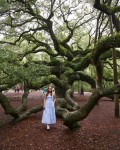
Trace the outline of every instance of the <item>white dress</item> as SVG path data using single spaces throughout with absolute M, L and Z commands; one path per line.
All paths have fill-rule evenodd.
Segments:
M 46 97 L 45 108 L 43 111 L 42 120 L 43 125 L 44 124 L 55 124 L 56 122 L 56 117 L 54 103 L 53 99 L 54 101 L 53 96 L 49 95 Z

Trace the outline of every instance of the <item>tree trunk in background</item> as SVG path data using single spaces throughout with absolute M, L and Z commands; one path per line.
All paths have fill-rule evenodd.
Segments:
M 22 98 L 22 103 L 20 107 L 18 109 L 19 113 L 26 110 L 27 108 L 27 98 L 29 94 L 29 87 L 28 89 L 27 84 L 28 83 L 24 82 L 24 92 Z
M 117 85 L 118 84 L 117 73 L 117 67 L 116 56 L 116 52 L 115 48 L 112 48 L 112 52 L 113 64 L 113 75 L 114 85 Z M 115 117 L 118 118 L 119 118 L 119 99 L 118 94 L 114 94 L 115 108 Z M 113 33 L 112 20 L 112 16 L 109 16 L 110 26 L 111 36 Z
M 102 89 L 102 85 L 103 73 L 103 68 L 102 63 L 99 59 L 96 65 L 95 64 L 96 72 L 96 88 L 100 89 L 101 87 Z M 94 47 L 95 46 L 98 38 L 98 32 L 99 26 L 99 22 L 102 12 L 100 12 L 97 18 L 97 22 L 96 31 L 94 43 Z M 99 105 L 99 101 L 98 100 L 97 105 Z

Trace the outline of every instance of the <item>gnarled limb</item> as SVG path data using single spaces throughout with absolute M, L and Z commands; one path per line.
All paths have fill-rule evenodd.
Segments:
M 120 47 L 120 32 L 118 32 L 118 33 L 111 36 L 103 39 L 99 42 L 97 43 L 94 49 L 93 54 L 93 62 L 95 63 L 103 53 L 107 52 L 110 48 L 113 48 Z
M 118 16 L 114 14 L 120 12 L 120 6 L 116 6 L 118 5 L 111 7 L 110 5 L 111 1 L 110 1 L 106 4 L 104 4 L 100 3 L 100 0 L 95 0 L 94 7 L 95 8 L 108 15 L 109 17 L 111 14 L 113 22 L 113 23 L 116 30 L 118 33 L 120 30 L 120 24 L 119 17 L 116 17 Z
M 58 98 L 55 105 L 56 113 L 57 116 L 63 118 L 65 114 L 69 112 L 67 109 L 67 104 L 64 98 Z
M 3 108 L 4 108 L 5 114 L 8 114 L 15 118 L 19 117 L 19 115 L 18 111 L 14 108 L 12 106 L 5 95 L 3 95 L 0 91 L 0 102 Z
M 17 122 L 18 122 L 24 119 L 29 118 L 27 117 L 34 113 L 36 113 L 42 110 L 43 110 L 43 105 L 42 105 L 35 107 L 29 110 L 23 114 L 21 114 L 17 119 L 16 117 L 14 121 Z
M 103 12 L 108 15 L 110 15 L 114 14 L 118 12 L 120 12 L 120 6 L 117 6 L 111 7 L 106 4 L 104 4 L 100 3 L 100 0 L 95 0 L 94 7 L 99 10 Z
M 104 96 L 111 95 L 109 94 L 119 93 L 120 91 L 120 84 L 116 86 L 114 86 L 108 89 L 96 90 L 94 91 L 90 97 L 88 102 L 83 106 L 78 109 L 79 110 L 73 111 L 71 112 L 67 110 L 65 106 L 65 102 L 62 100 L 58 103 L 57 104 L 56 108 L 56 112 L 58 115 L 59 116 L 63 118 L 64 124 L 65 125 L 70 129 L 74 129 L 75 127 L 79 127 L 75 125 L 78 125 L 78 122 L 86 118 L 97 103 L 99 99 L 103 97 Z
M 63 121 L 64 119 L 64 125 L 65 125 L 71 129 L 75 128 L 74 127 L 74 123 L 76 123 L 86 118 L 90 112 L 96 104 L 101 97 L 100 93 L 98 93 L 100 92 L 96 90 L 91 96 L 89 99 L 88 103 L 84 105 L 84 106 L 77 110 L 73 112 L 70 112 L 65 115 L 64 116 Z
M 68 89 L 70 90 L 67 90 L 65 97 L 67 104 L 68 104 L 73 107 L 73 110 L 77 110 L 79 107 L 79 106 L 70 96 L 72 92 L 72 90 Z

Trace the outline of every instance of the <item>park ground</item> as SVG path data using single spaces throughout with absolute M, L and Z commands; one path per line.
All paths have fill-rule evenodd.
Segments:
M 46 127 L 41 124 L 41 120 L 42 112 L 38 112 L 37 114 L 33 114 L 27 119 L 15 124 L 9 121 L 13 119 L 9 115 L 5 115 L 3 110 L 1 106 L 0 107 L 0 126 L 1 124 L 0 131 L 0 150 L 120 150 L 120 118 L 116 119 L 114 116 L 114 102 L 104 97 L 104 98 L 100 99 L 99 106 L 96 105 L 87 118 L 80 122 L 81 126 L 82 127 L 74 131 L 70 131 L 67 127 L 63 125 L 63 123 L 62 119 L 58 118 L 57 117 L 57 121 L 56 125 L 52 126 L 50 130 L 46 130 Z M 29 94 L 28 101 L 28 109 L 39 104 L 42 104 L 43 102 L 41 98 L 41 93 L 38 91 L 34 91 Z M 21 97 L 23 93 L 21 91 L 19 94 L 12 92 L 14 91 L 10 91 L 4 94 L 9 98 L 9 99 L 14 107 L 18 107 L 20 105 L 21 101 Z M 80 95 L 76 93 L 75 95 L 74 93 L 75 101 L 76 101 L 81 105 L 82 105 L 87 102 L 90 95 L 89 93 L 86 93 L 84 99 L 81 99 Z

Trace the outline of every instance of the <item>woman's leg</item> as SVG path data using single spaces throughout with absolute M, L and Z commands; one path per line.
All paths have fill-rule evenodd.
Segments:
M 47 124 L 47 129 L 49 130 L 50 129 L 50 125 Z

